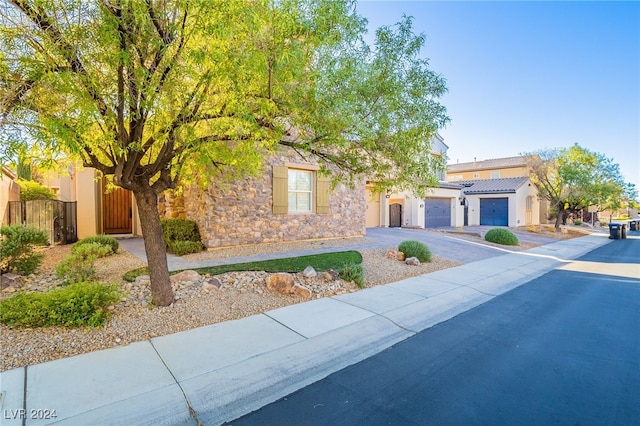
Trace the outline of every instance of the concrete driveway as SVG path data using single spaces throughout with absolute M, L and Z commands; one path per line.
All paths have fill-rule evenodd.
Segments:
M 507 245 L 503 248 L 465 240 L 448 235 L 444 232 L 437 232 L 421 229 L 393 228 L 367 228 L 365 237 L 377 240 L 380 246 L 396 247 L 401 242 L 409 239 L 421 241 L 426 244 L 434 255 L 457 261 L 464 263 L 468 263 L 514 252 Z M 554 239 L 548 238 L 544 242 L 541 240 L 535 241 L 536 244 L 545 244 L 558 241 Z M 488 227 L 482 231 L 483 235 L 490 227 Z M 526 240 L 521 238 L 521 242 Z

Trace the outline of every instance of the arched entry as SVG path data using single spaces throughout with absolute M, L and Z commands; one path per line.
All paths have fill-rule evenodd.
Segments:
M 402 223 L 402 204 L 391 204 L 389 207 L 389 227 L 401 227 Z

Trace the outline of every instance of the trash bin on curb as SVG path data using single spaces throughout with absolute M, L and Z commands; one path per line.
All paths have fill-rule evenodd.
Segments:
M 609 226 L 610 234 L 609 239 L 620 239 L 622 235 L 622 225 L 618 223 L 610 223 Z
M 626 224 L 622 224 L 621 227 L 621 237 L 622 239 L 626 239 L 627 237 L 627 226 Z
M 634 231 L 638 230 L 638 222 L 636 221 L 631 221 L 630 224 L 630 231 Z

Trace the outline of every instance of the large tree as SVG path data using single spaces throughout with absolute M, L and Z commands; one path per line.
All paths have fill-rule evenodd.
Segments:
M 555 230 L 559 231 L 563 218 L 566 214 L 584 210 L 595 205 L 599 210 L 622 205 L 635 197 L 633 185 L 625 183 L 617 164 L 602 154 L 592 152 L 576 143 L 572 147 L 542 150 L 527 155 L 531 173 L 531 178 L 538 188 L 539 197 L 548 201 L 557 213 L 555 225 Z
M 263 157 L 283 145 L 319 162 L 322 173 L 331 170 L 335 180 L 351 181 L 364 174 L 383 187 L 420 190 L 436 181 L 436 173 L 443 161 L 430 155 L 430 138 L 448 121 L 445 108 L 437 101 L 446 91 L 444 79 L 429 69 L 427 61 L 419 56 L 426 38 L 412 32 L 411 18 L 404 18 L 398 25 L 377 30 L 374 47 L 363 42 L 367 22 L 357 14 L 351 0 L 11 0 L 2 6 L 0 79 L 3 135 L 16 128 L 51 152 L 64 151 L 111 178 L 114 184 L 132 191 L 138 205 L 150 273 L 154 304 L 167 305 L 173 302 L 157 205 L 158 195 L 181 181 L 208 181 L 211 176 L 233 178 L 259 171 Z

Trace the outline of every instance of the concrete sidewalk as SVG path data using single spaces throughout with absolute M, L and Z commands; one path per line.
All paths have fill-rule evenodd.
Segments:
M 499 255 L 492 258 L 352 293 L 289 306 L 239 320 L 211 325 L 128 345 L 7 371 L 0 374 L 0 387 L 3 393 L 0 425 L 42 424 L 95 425 L 220 424 L 250 412 L 343 368 L 362 360 L 420 332 L 483 303 L 611 241 L 604 235 L 594 235 L 556 242 L 522 252 Z

